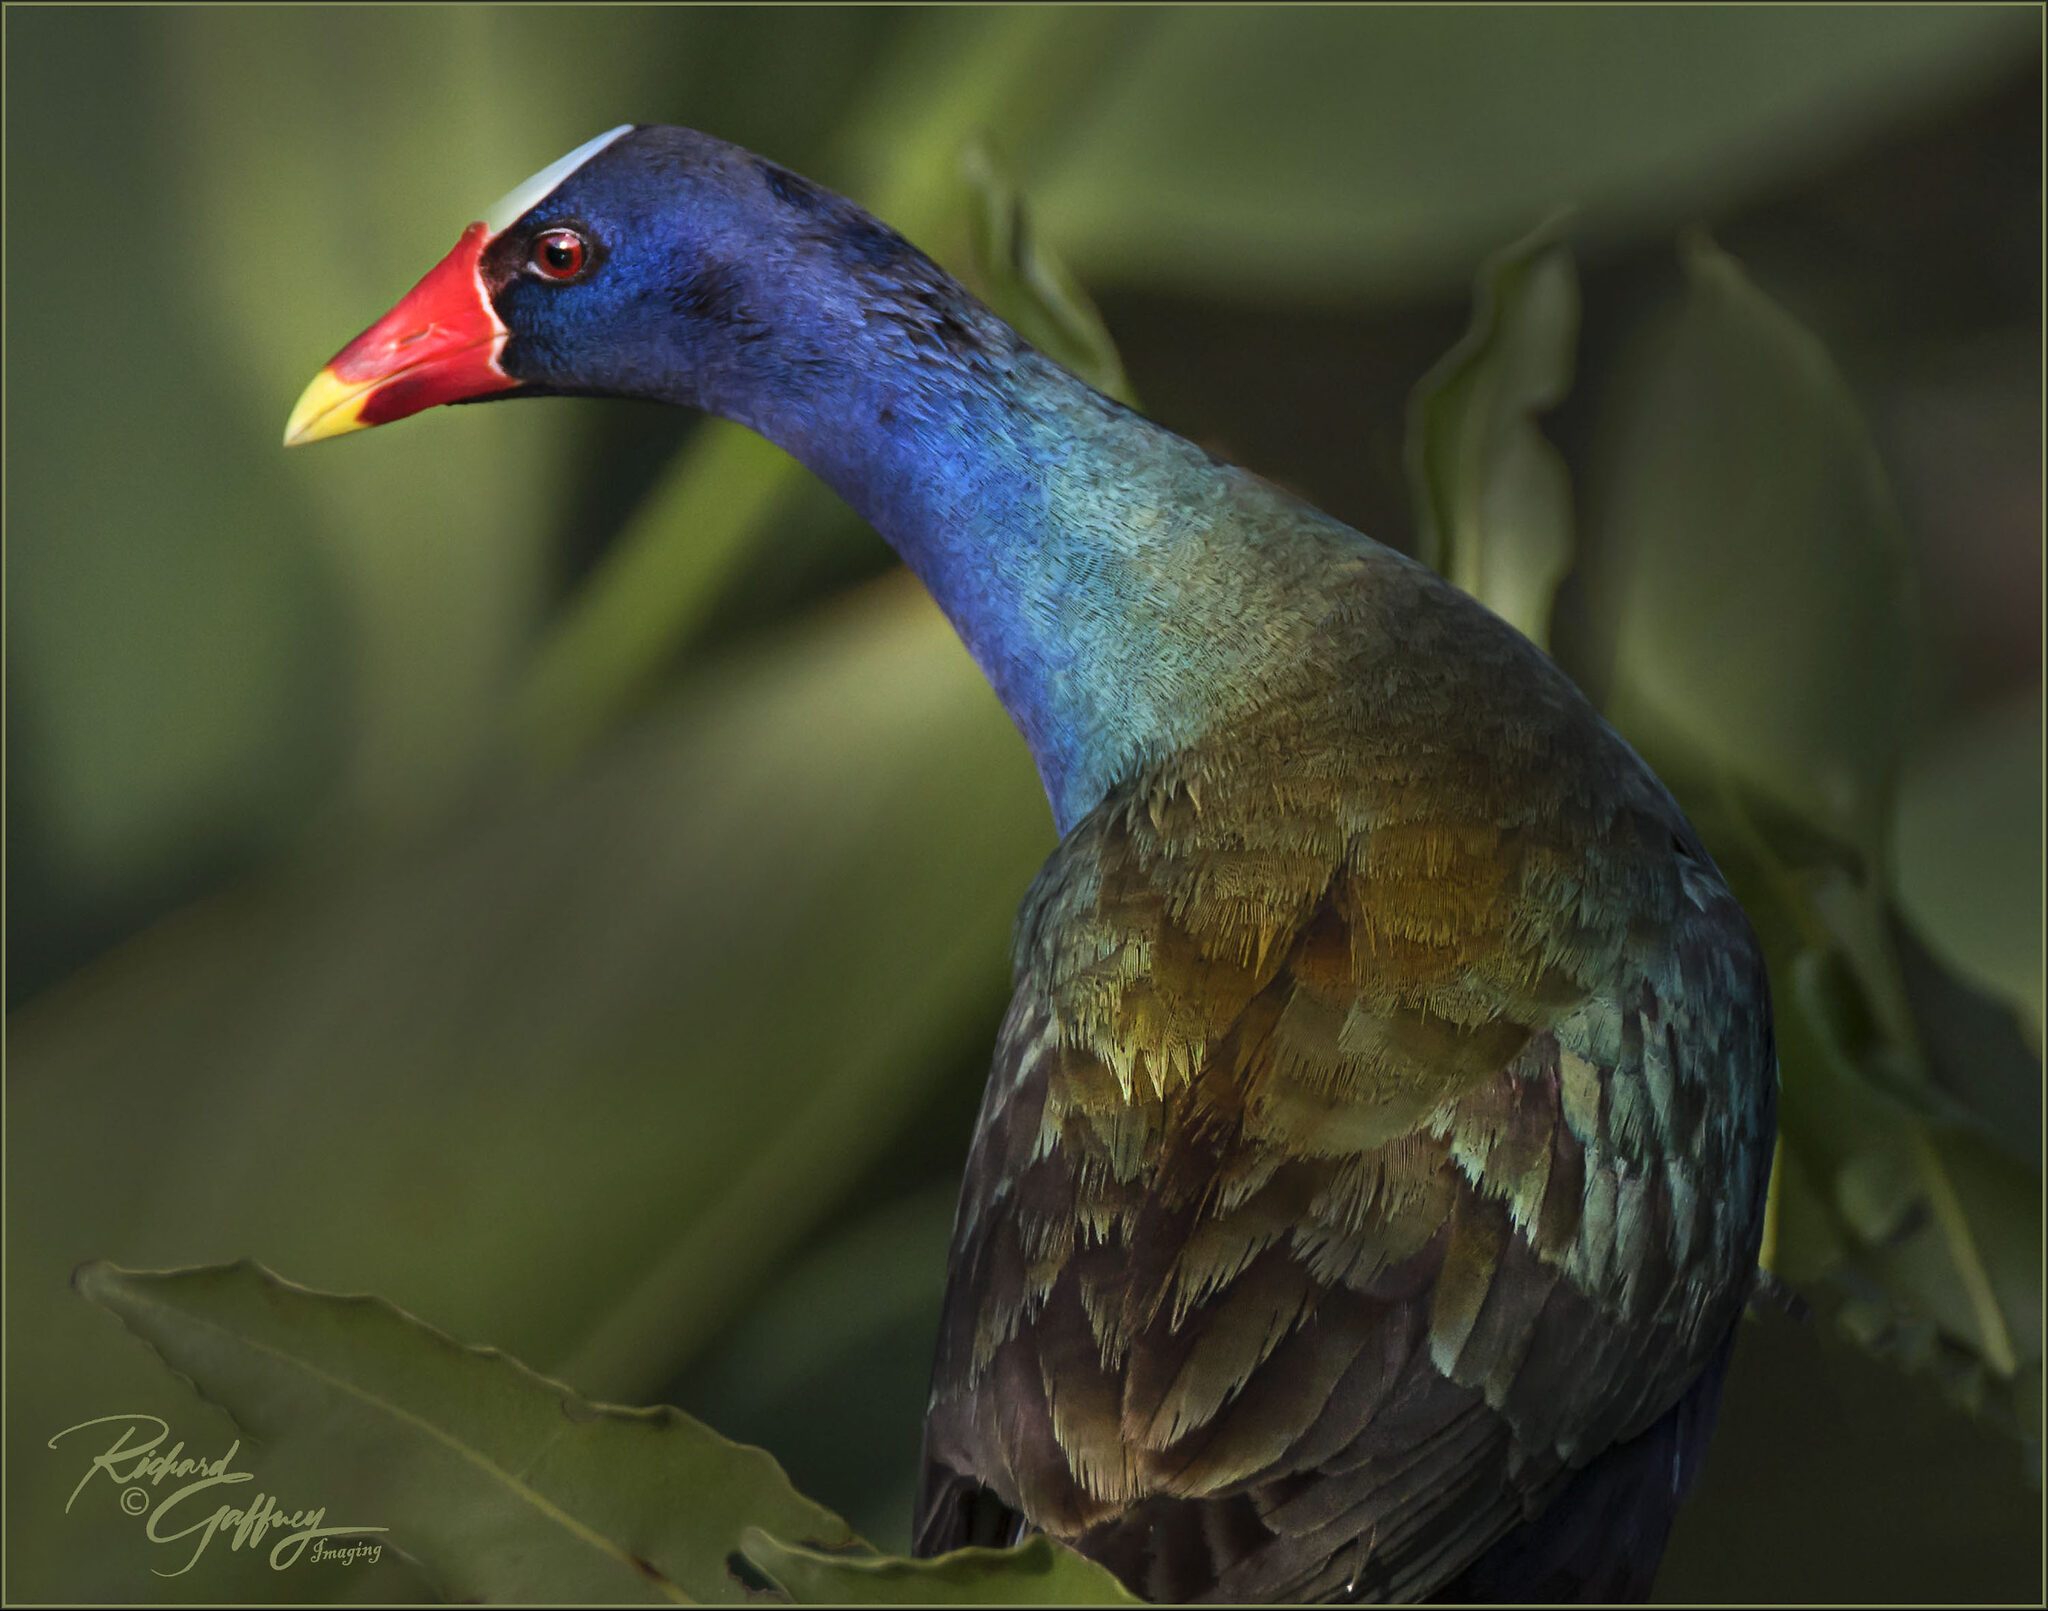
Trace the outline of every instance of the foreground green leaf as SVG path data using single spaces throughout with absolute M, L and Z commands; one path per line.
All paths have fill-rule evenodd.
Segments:
M 1012 1549 L 966 1548 L 929 1560 L 859 1556 L 788 1545 L 760 1528 L 748 1530 L 743 1546 L 746 1557 L 799 1604 L 966 1605 L 1082 1605 L 1139 1603 L 1110 1572 L 1041 1534 Z
M 1043 1536 L 1010 1550 L 968 1549 L 926 1562 L 879 1557 L 837 1515 L 800 1495 L 767 1452 L 732 1442 L 674 1408 L 630 1409 L 591 1401 L 494 1349 L 466 1347 L 378 1298 L 314 1293 L 253 1264 L 141 1273 L 94 1261 L 75 1273 L 77 1290 L 118 1317 L 170 1367 L 262 1444 L 263 1479 L 318 1492 L 334 1522 L 381 1535 L 415 1561 L 446 1597 L 468 1600 L 612 1603 L 741 1603 L 758 1595 L 738 1556 L 799 1603 L 1135 1604 L 1107 1571 Z
M 264 1444 L 265 1467 L 303 1473 L 335 1516 L 382 1528 L 452 1598 L 576 1603 L 741 1602 L 748 1589 L 726 1564 L 749 1524 L 840 1548 L 859 1544 L 841 1519 L 798 1495 L 768 1454 L 730 1442 L 672 1409 L 630 1410 L 590 1402 L 494 1350 L 467 1348 L 378 1299 L 311 1293 L 246 1262 L 224 1267 L 146 1274 L 95 1262 L 78 1272 L 78 1290 L 119 1317 L 172 1367 Z
M 1411 400 L 1407 450 L 1410 489 L 1417 515 L 1418 556 L 1540 645 L 1546 644 L 1554 596 L 1574 557 L 1571 491 L 1565 462 L 1537 428 L 1537 417 L 1561 403 L 1572 383 L 1579 312 L 1577 281 L 1571 257 L 1554 222 L 1492 256 L 1478 274 L 1473 322 L 1460 342 L 1424 377 Z

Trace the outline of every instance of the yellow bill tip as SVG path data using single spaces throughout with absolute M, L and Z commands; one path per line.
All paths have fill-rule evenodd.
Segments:
M 360 417 L 371 386 L 344 382 L 328 367 L 319 372 L 301 395 L 286 424 L 282 443 L 288 447 L 307 443 L 365 428 L 368 422 Z

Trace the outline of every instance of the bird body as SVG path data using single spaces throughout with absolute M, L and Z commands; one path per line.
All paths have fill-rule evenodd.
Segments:
M 1029 347 L 919 251 L 853 205 L 752 154 L 682 129 L 628 128 L 591 144 L 505 219 L 474 227 L 441 270 L 334 361 L 293 418 L 298 440 L 467 397 L 573 391 L 647 397 L 712 410 L 761 430 L 830 482 L 895 545 L 954 623 L 1033 750 L 1062 839 L 1026 897 L 1014 944 L 1014 990 L 967 1164 L 937 1348 L 918 1522 L 922 1552 L 1050 1531 L 1160 1600 L 1640 1595 L 1711 1425 L 1720 1372 L 1754 1278 L 1772 1146 L 1775 1073 L 1764 969 L 1744 917 L 1670 795 L 1541 650 L 1423 567 L 1097 393 Z M 445 386 L 408 356 L 410 326 L 464 331 Z
M 1665 793 L 1531 646 L 1428 574 L 1389 555 L 1351 566 L 1300 678 L 1189 746 L 1146 763 L 1075 824 L 1036 882 L 1019 927 L 1014 998 L 969 1159 L 928 1423 L 925 1543 L 968 1542 L 988 1500 L 1078 1543 L 1155 1599 L 1410 1598 L 1444 1589 L 1558 1496 L 1574 1472 L 1655 1429 L 1718 1364 L 1751 1284 L 1772 1144 L 1765 983 L 1741 915 Z M 1645 1586 L 1706 1428 L 1687 1422 L 1647 1474 L 1649 1513 L 1600 1539 L 1609 1575 L 1574 1581 L 1600 1598 Z

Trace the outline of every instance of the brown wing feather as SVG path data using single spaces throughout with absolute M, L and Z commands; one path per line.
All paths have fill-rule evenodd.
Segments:
M 1158 1599 L 1418 1598 L 1444 1588 L 1545 1508 L 1583 1466 L 1659 1424 L 1721 1349 L 1750 1286 L 1770 1147 L 1772 1065 L 1763 974 L 1746 924 L 1663 792 L 1552 669 L 1503 646 L 1523 680 L 1485 706 L 1388 684 L 1410 673 L 1370 653 L 1209 748 L 1152 767 L 1078 824 L 1036 882 L 1019 930 L 1018 981 L 963 1188 L 927 1431 L 926 1550 L 961 1541 L 959 1492 L 1070 1540 Z M 1409 603 L 1408 636 L 1473 627 L 1428 591 Z

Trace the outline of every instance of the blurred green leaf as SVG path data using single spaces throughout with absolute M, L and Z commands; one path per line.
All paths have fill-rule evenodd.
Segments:
M 853 1556 L 788 1545 L 758 1527 L 747 1532 L 743 1548 L 747 1557 L 799 1604 L 968 1605 L 1079 1605 L 1140 1603 L 1108 1571 L 1042 1534 L 1010 1549 L 966 1548 L 929 1560 Z
M 1841 951 L 1831 945 L 1804 950 L 1795 958 L 1792 973 L 1795 1004 L 1809 1017 L 1840 1064 L 1846 1069 L 1859 1069 L 1876 1048 L 1878 1031 L 1853 969 Z
M 659 39 L 689 28 L 687 17 L 656 21 L 660 35 L 593 22 L 443 8 L 396 20 L 390 13 L 327 13 L 314 25 L 291 11 L 169 13 L 161 21 L 174 133 L 160 181 L 179 216 L 159 271 L 177 281 L 181 315 L 233 369 L 241 391 L 206 460 L 214 476 L 241 476 L 246 459 L 289 479 L 300 511 L 271 541 L 316 550 L 331 573 L 330 593 L 348 611 L 352 807 L 387 828 L 432 818 L 467 785 L 493 734 L 490 715 L 521 660 L 543 607 L 547 542 L 561 516 L 557 494 L 592 417 L 570 406 L 437 410 L 430 419 L 287 455 L 277 446 L 281 417 L 321 363 L 393 302 L 447 251 L 464 225 L 521 178 L 619 118 L 619 111 L 661 82 Z M 546 83 L 545 95 L 516 93 L 526 83 Z
M 1889 1064 L 1882 1072 L 1893 1082 L 1904 1078 L 1924 1087 L 1915 1029 L 1889 929 L 1882 891 L 1875 882 L 1856 879 L 1831 866 L 1808 874 L 1804 881 L 1805 895 L 1815 919 L 1831 940 L 1849 989 L 1859 990 L 1869 1022 L 1859 1030 L 1860 1042 L 1844 1049 L 1868 1072 L 1880 1064 Z
M 1909 1225 L 1923 1197 L 1912 1158 L 1902 1149 L 1874 1149 L 1849 1160 L 1836 1178 L 1836 1203 L 1844 1219 L 1864 1242 L 1877 1246 L 1891 1241 Z
M 1887 918 L 1933 1087 L 1956 1113 L 1968 1115 L 1968 1126 L 2038 1173 L 2043 1161 L 2043 1084 L 2040 1052 L 2029 1044 L 2027 1027 L 2008 1001 L 1985 993 L 1935 959 L 1894 906 Z
M 1407 449 L 1410 490 L 1418 516 L 1418 557 L 1543 646 L 1556 590 L 1573 560 L 1572 493 L 1565 463 L 1536 427 L 1536 419 L 1562 401 L 1571 387 L 1579 310 L 1576 272 L 1554 222 L 1490 257 L 1477 278 L 1473 321 L 1464 337 L 1422 380 L 1411 399 Z
M 1794 959 L 1792 974 L 1796 1004 L 1811 1016 L 1828 1049 L 1848 1075 L 1931 1121 L 1983 1128 L 1984 1122 L 1934 1081 L 1906 987 L 1891 918 L 1880 889 L 1833 866 L 1809 871 L 1793 882 L 1818 943 Z
M 1948 730 L 1909 756 L 1893 820 L 1890 858 L 1899 904 L 1929 948 L 1947 965 L 2005 998 L 2023 1018 L 2037 1052 L 2042 1041 L 2042 705 L 2038 688 L 2003 706 Z
M 795 1481 L 845 1516 L 861 1535 L 887 1551 L 909 1549 L 918 1465 L 912 1456 L 928 1399 L 934 1338 L 946 1277 L 957 1184 L 949 1179 L 859 1217 L 821 1240 L 768 1288 L 679 1384 L 675 1400 L 736 1437 L 777 1451 Z
M 1887 1250 L 1887 1256 L 1919 1271 L 1923 1252 L 1928 1264 L 1915 1289 L 1926 1295 L 1928 1312 L 1944 1329 L 1970 1347 L 2002 1378 L 2013 1378 L 2023 1360 L 2040 1360 L 2041 1237 L 2038 1176 L 1971 1136 L 1925 1126 L 1914 1134 L 1914 1163 L 1931 1211 L 1931 1222 L 1921 1237 Z
M 573 760 L 621 716 L 675 650 L 706 618 L 721 585 L 758 541 L 763 541 L 806 471 L 773 445 L 745 428 L 716 419 L 703 422 L 632 515 L 607 559 L 554 625 L 531 662 L 509 714 L 514 742 L 545 771 L 557 770 Z
M 1610 715 L 1657 754 L 1679 745 L 1728 778 L 1793 811 L 1875 860 L 1878 836 L 1914 698 L 1918 621 L 1903 533 L 1870 441 L 1849 392 L 1820 344 L 1753 284 L 1734 260 L 1701 239 L 1686 249 L 1684 304 L 1645 339 L 1634 368 L 1615 383 L 1600 460 L 1599 594 L 1617 635 Z
M 248 1263 L 154 1274 L 92 1263 L 78 1273 L 78 1290 L 112 1312 L 177 1372 L 263 1444 L 263 1479 L 315 1492 L 336 1521 L 386 1529 L 390 1540 L 421 1564 L 446 1597 L 467 1600 L 639 1603 L 742 1603 L 750 1592 L 726 1565 L 747 1527 L 766 1524 L 795 1537 L 845 1548 L 859 1543 L 839 1517 L 800 1496 L 767 1453 L 729 1442 L 675 1409 L 631 1410 L 591 1402 L 495 1350 L 465 1347 L 379 1299 L 310 1292 Z
M 276 849 L 317 804 L 346 742 L 346 708 L 333 667 L 346 642 L 322 565 L 301 536 L 309 510 L 276 449 L 275 404 L 252 407 L 233 364 L 190 308 L 195 257 L 233 256 L 194 236 L 180 206 L 182 177 L 156 111 L 159 56 L 183 17 L 168 12 L 51 12 L 9 18 L 8 128 L 19 151 L 36 144 L 43 155 L 9 166 L 9 202 L 38 225 L 7 237 L 8 332 L 7 547 L 10 746 L 33 744 L 33 763 L 10 780 L 15 829 L 32 820 L 39 876 L 62 891 L 71 920 L 189 880 L 194 865 Z
M 1099 313 L 1082 288 L 1034 229 L 1026 202 L 990 140 L 985 136 L 969 141 L 961 156 L 961 172 L 968 189 L 969 280 L 988 305 L 1035 347 L 1104 393 L 1130 404 L 1136 401 L 1112 340 Z
M 1821 164 L 1882 126 L 1944 101 L 2038 54 L 2031 20 L 1993 9 L 1912 6 L 1844 11 L 1825 8 L 1148 7 L 1143 30 L 1122 42 L 1114 77 L 1069 95 L 1036 141 L 1002 129 L 1047 227 L 1089 284 L 1144 282 L 1269 295 L 1276 289 L 1350 297 L 1442 282 L 1564 200 L 1583 204 L 1593 237 L 1661 231 Z
M 1839 1267 L 1845 1251 L 1832 1205 L 1823 1199 L 1796 1150 L 1781 1133 L 1774 1160 L 1767 1206 L 1765 1236 L 1759 1260 L 1763 1268 L 1796 1290 L 1821 1281 Z

